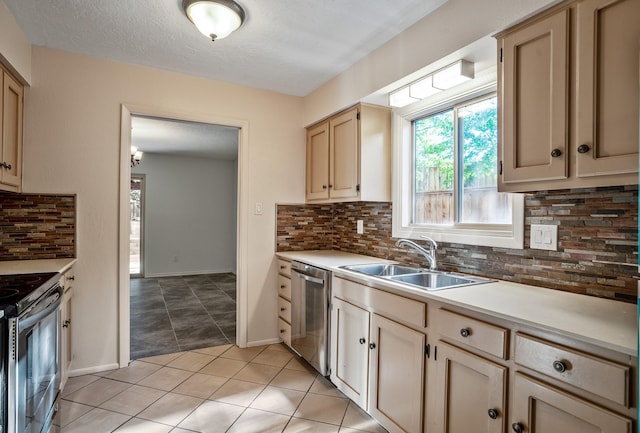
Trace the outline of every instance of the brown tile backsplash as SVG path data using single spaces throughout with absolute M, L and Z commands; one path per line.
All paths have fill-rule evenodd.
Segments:
M 549 191 L 527 194 L 525 200 L 525 246 L 523 250 L 474 246 L 441 242 L 438 251 L 438 261 L 440 269 L 474 274 L 493 278 L 636 303 L 638 250 L 638 186 L 600 188 Z M 277 251 L 317 249 L 333 249 L 424 265 L 424 259 L 404 249 L 397 249 L 391 235 L 391 203 L 354 202 L 323 205 L 278 205 L 277 210 Z M 558 251 L 533 250 L 529 248 L 530 224 L 558 224 Z M 359 218 L 364 221 L 364 235 L 356 235 L 356 222 Z
M 52 195 L 0 193 L 0 261 L 15 260 L 63 258 L 75 258 L 76 205 L 75 196 L 69 195 Z

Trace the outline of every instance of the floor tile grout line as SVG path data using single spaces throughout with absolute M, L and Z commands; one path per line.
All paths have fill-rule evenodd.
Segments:
M 193 294 L 196 298 L 207 314 L 211 319 L 216 327 L 230 344 L 234 344 L 235 342 L 231 342 L 229 338 L 226 334 L 217 323 L 215 319 L 209 311 L 203 304 L 201 299 L 189 284 L 187 281 L 187 284 Z M 230 298 L 224 291 L 220 289 L 215 282 L 212 283 L 226 295 Z M 233 301 L 237 309 L 237 304 L 235 300 L 232 299 Z M 237 326 L 237 318 L 236 320 L 236 328 Z
M 169 321 L 171 325 L 171 329 L 174 335 L 175 340 L 179 350 L 180 350 L 180 346 L 177 335 L 174 328 L 173 322 L 171 319 L 171 314 L 170 316 L 168 305 L 167 305 L 165 296 L 164 289 L 161 284 L 159 284 L 163 300 Z

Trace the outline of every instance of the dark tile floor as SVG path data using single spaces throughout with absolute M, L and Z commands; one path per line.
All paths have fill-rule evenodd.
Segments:
M 235 344 L 236 324 L 236 277 L 230 273 L 176 277 L 148 278 L 131 279 L 130 310 L 131 341 L 130 345 L 131 359 L 139 358 L 226 344 Z

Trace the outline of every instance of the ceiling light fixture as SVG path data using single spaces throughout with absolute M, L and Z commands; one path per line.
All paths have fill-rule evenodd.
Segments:
M 222 39 L 226 37 L 241 26 L 245 18 L 245 14 L 243 9 L 239 4 L 232 0 L 209 0 L 205 1 L 195 0 L 183 0 L 183 7 L 187 16 L 200 32 L 214 41 L 218 39 Z
M 131 146 L 131 167 L 134 167 L 140 164 L 141 159 L 143 154 L 143 152 L 139 150 L 136 146 Z
M 466 60 L 461 59 L 454 63 L 445 67 L 410 84 L 394 91 L 389 94 L 389 105 L 393 107 L 400 108 L 448 89 L 456 86 L 466 81 L 474 78 L 474 63 Z

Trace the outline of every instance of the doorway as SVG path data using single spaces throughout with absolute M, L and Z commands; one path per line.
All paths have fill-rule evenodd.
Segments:
M 139 278 L 144 277 L 144 202 L 145 180 L 145 175 L 141 174 L 132 174 L 130 184 L 130 250 L 129 273 L 131 278 Z
M 120 222 L 119 249 L 119 312 L 119 365 L 126 366 L 130 360 L 130 339 L 131 312 L 130 297 L 132 289 L 129 277 L 130 245 L 130 179 L 131 174 L 130 159 L 132 117 L 138 115 L 226 126 L 235 128 L 238 137 L 237 150 L 237 197 L 236 212 L 237 216 L 236 233 L 236 328 L 235 343 L 241 347 L 246 347 L 247 337 L 247 299 L 248 283 L 246 274 L 248 259 L 248 239 L 246 231 L 248 224 L 248 213 L 244 210 L 248 208 L 248 121 L 209 115 L 198 115 L 127 105 L 122 106 L 121 150 L 120 165 L 121 169 L 119 218 Z M 149 176 L 147 176 L 147 198 L 149 198 Z M 147 265 L 144 273 L 147 277 L 149 269 Z M 147 212 L 147 226 L 149 216 Z M 148 256 L 144 263 L 148 263 Z

